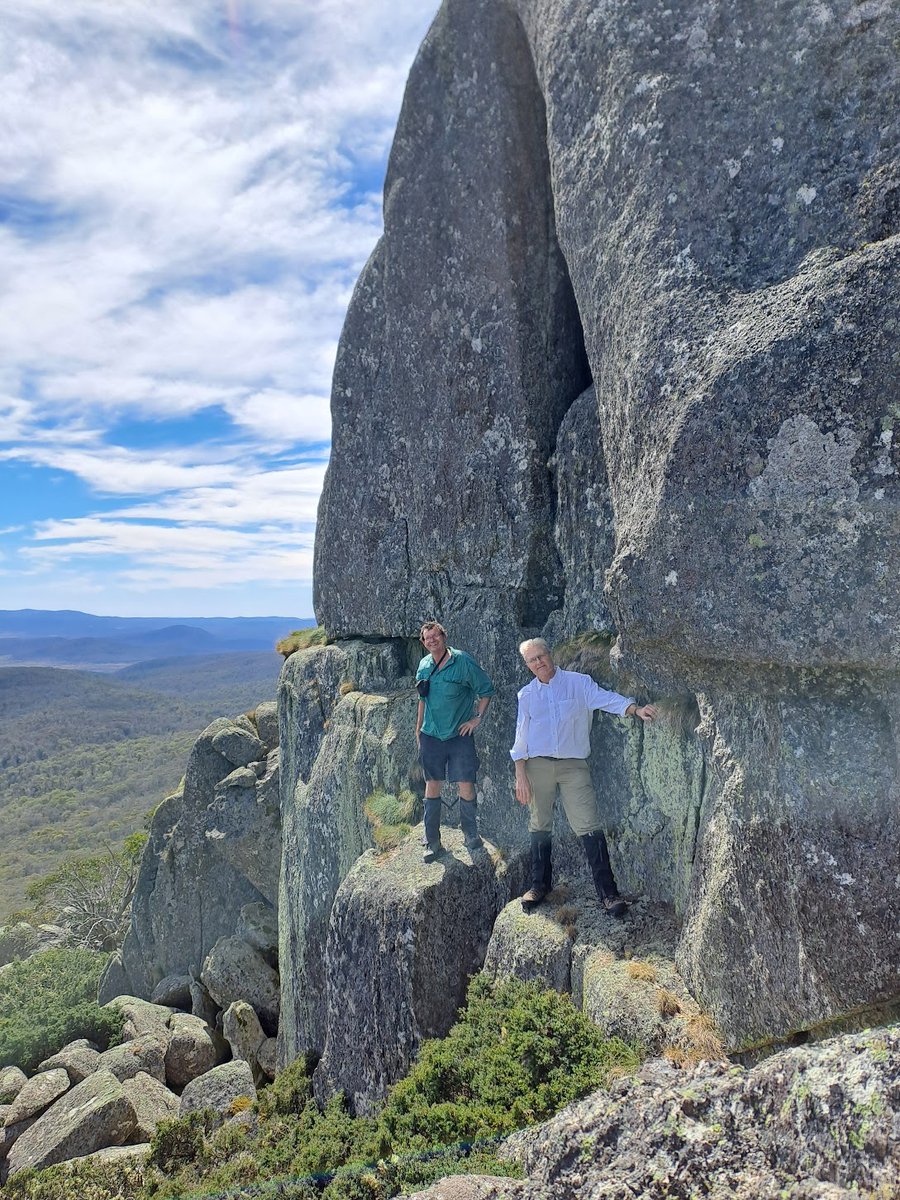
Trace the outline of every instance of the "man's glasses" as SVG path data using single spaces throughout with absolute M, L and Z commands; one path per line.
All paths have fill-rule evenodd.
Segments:
M 549 659 L 549 654 L 541 653 L 525 659 L 526 665 L 533 665 L 541 661 Z

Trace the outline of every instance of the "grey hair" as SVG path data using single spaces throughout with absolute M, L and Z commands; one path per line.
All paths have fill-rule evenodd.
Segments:
M 524 659 L 527 650 L 533 647 L 540 647 L 545 653 L 550 654 L 550 647 L 544 639 L 539 637 L 524 640 L 519 646 L 519 653 Z

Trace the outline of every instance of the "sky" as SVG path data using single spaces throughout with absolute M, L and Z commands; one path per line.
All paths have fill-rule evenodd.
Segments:
M 434 0 L 19 0 L 0 15 L 0 609 L 65 608 L 112 615 L 310 615 L 315 513 L 328 456 L 330 378 L 343 317 L 357 276 L 381 232 L 381 188 L 408 69 L 438 5 Z

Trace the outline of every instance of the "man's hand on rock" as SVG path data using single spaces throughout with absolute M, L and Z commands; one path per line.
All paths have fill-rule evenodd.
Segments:
M 652 722 L 659 714 L 658 708 L 652 704 L 648 704 L 643 706 L 635 706 L 633 715 L 638 718 L 647 723 Z

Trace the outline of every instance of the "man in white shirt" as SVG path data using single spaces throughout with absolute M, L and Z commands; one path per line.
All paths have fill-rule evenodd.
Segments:
M 552 887 L 551 844 L 553 809 L 557 788 L 570 826 L 582 842 L 598 896 L 609 915 L 624 916 L 628 906 L 620 897 L 611 869 L 606 839 L 602 829 L 587 760 L 590 752 L 590 733 L 595 709 L 652 722 L 659 712 L 651 703 L 640 707 L 634 699 L 602 688 L 587 674 L 562 670 L 555 665 L 549 647 L 543 639 L 530 639 L 520 644 L 519 651 L 535 678 L 519 691 L 516 736 L 511 755 L 515 765 L 516 800 L 530 807 L 531 887 L 521 898 L 526 912 L 540 904 Z

